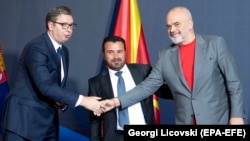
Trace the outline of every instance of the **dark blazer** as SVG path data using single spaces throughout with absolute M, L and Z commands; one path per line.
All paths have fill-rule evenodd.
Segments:
M 69 54 L 67 48 L 62 44 L 62 56 L 64 68 L 64 72 L 65 76 L 61 84 L 60 79 L 60 63 L 57 57 L 56 52 L 48 35 L 47 32 L 37 38 L 29 42 L 25 47 L 20 58 L 18 71 L 15 83 L 11 89 L 9 94 L 6 98 L 5 106 L 4 121 L 4 128 L 31 140 L 41 140 L 49 133 L 54 133 L 58 134 L 58 109 L 53 106 L 56 101 L 63 103 L 69 107 L 74 107 L 78 98 L 79 94 L 68 91 L 64 89 L 68 73 L 69 59 Z
M 150 90 L 153 91 L 163 84 L 163 82 L 166 82 L 171 90 L 175 103 L 175 116 L 176 124 L 191 124 L 193 115 L 195 114 L 197 124 L 228 124 L 230 117 L 244 117 L 243 100 L 243 92 L 242 85 L 234 59 L 229 50 L 224 39 L 219 36 L 207 36 L 196 34 L 196 42 L 194 66 L 194 82 L 193 91 L 190 90 L 182 73 L 179 52 L 179 47 L 176 45 L 165 48 L 160 51 L 158 60 L 151 74 L 140 84 L 125 95 L 119 96 L 122 108 L 127 107 L 143 99 L 151 94 Z
M 92 141 L 101 141 L 101 130 L 102 120 L 103 122 L 103 141 L 117 141 L 116 138 L 117 134 L 115 133 L 117 124 L 116 110 L 114 109 L 104 114 L 103 114 L 99 117 L 93 115 L 91 111 L 90 116 L 90 130 L 91 134 L 90 139 Z M 89 95 L 102 97 L 104 99 L 110 99 L 114 97 L 110 78 L 108 70 L 105 70 L 96 76 L 89 79 Z M 151 67 L 150 65 L 134 64 L 127 64 L 128 68 L 130 71 L 134 80 L 136 85 L 143 81 L 150 72 L 152 68 Z M 153 109 L 153 101 L 152 96 L 149 96 L 149 97 L 140 102 L 142 107 L 142 109 L 146 123 L 147 124 L 155 124 L 154 114 Z

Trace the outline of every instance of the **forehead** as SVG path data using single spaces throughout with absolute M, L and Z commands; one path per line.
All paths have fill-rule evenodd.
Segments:
M 123 50 L 124 46 L 123 43 L 119 41 L 114 42 L 110 41 L 109 41 L 107 42 L 106 42 L 104 46 L 106 47 L 104 48 L 111 48 L 109 49 L 114 48 L 122 48 Z
M 57 21 L 70 23 L 74 23 L 72 22 L 74 21 L 72 16 L 70 15 L 62 14 L 57 17 Z
M 167 24 L 171 25 L 172 24 L 177 22 L 181 22 L 187 18 L 187 17 L 182 10 L 176 9 L 177 10 L 173 10 L 168 13 L 166 19 Z

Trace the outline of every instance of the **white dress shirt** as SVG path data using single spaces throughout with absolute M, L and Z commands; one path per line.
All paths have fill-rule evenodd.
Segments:
M 129 121 L 130 123 L 128 124 L 133 125 L 146 125 L 140 102 L 139 102 L 133 105 L 128 107 Z M 124 67 L 119 71 L 123 71 L 122 76 L 125 82 L 126 91 L 128 91 L 134 88 L 136 85 L 130 72 L 127 66 L 128 65 L 124 65 Z M 118 71 L 116 71 L 109 69 L 110 79 L 111 79 L 112 87 L 114 95 L 114 97 L 117 97 L 117 87 L 118 77 L 114 74 Z M 123 130 L 119 125 L 117 119 L 117 129 L 119 130 Z M 120 118 L 118 116 L 118 109 L 115 110 L 117 111 L 116 113 L 118 118 L 116 119 Z

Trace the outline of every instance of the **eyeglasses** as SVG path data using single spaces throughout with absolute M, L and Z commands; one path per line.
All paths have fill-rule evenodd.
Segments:
M 63 29 L 68 29 L 70 26 L 71 29 L 75 29 L 75 28 L 77 24 L 75 23 L 70 24 L 66 23 L 54 22 L 53 23 L 61 24 L 59 25 L 61 25 Z

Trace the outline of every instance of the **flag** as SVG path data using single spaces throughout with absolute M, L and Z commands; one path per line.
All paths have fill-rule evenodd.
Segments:
M 9 87 L 7 81 L 7 76 L 6 74 L 4 60 L 3 56 L 2 47 L 0 43 L 0 117 L 1 115 L 0 120 L 0 135 L 2 132 L 2 119 L 3 115 L 4 101 L 6 96 L 9 91 Z
M 126 62 L 129 63 L 133 63 L 150 64 L 146 43 L 145 39 L 142 25 L 138 6 L 137 1 L 138 0 L 120 0 L 120 5 L 118 11 L 117 17 L 114 30 L 114 35 L 119 36 L 125 39 L 126 45 L 126 57 L 127 55 Z M 153 99 L 154 115 L 156 120 L 156 124 L 160 124 L 160 116 L 158 98 L 154 93 L 153 95 Z

